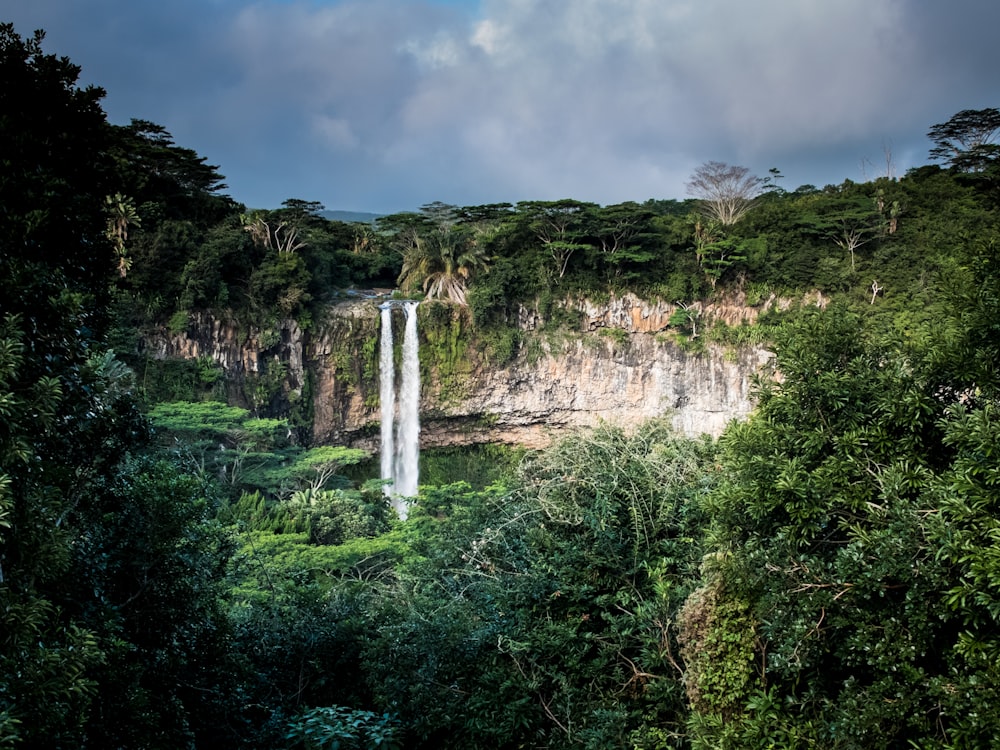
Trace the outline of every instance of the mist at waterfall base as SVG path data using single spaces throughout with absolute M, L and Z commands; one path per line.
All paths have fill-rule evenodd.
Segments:
M 407 518 L 409 503 L 407 499 L 417 495 L 419 475 L 419 412 L 420 390 L 419 354 L 416 301 L 392 301 L 381 304 L 380 357 L 381 456 L 380 464 L 381 478 L 390 482 L 384 489 L 401 519 Z M 400 308 L 405 316 L 398 392 L 394 353 L 393 312 Z

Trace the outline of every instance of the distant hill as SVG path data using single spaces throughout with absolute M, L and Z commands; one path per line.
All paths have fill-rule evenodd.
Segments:
M 325 210 L 318 213 L 323 217 L 332 220 L 348 223 L 371 223 L 384 214 L 338 210 Z

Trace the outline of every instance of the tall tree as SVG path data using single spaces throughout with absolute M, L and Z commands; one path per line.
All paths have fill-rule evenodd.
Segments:
M 936 144 L 930 151 L 930 155 L 933 159 L 942 160 L 952 167 L 963 172 L 979 172 L 1000 160 L 1000 147 L 995 142 L 1000 130 L 1000 111 L 996 107 L 977 110 L 963 110 L 954 115 L 947 122 L 933 125 L 927 135 Z
M 970 341 L 959 332 L 996 314 L 996 277 L 989 274 L 979 284 L 989 289 L 974 315 L 938 322 L 921 347 L 881 338 L 841 306 L 809 313 L 778 336 L 776 365 L 782 380 L 760 382 L 758 410 L 747 423 L 732 426 L 722 438 L 724 483 L 709 504 L 716 524 L 702 588 L 690 598 L 681 619 L 695 747 L 818 746 L 993 747 L 1000 739 L 997 700 L 1000 610 L 996 554 L 996 469 L 990 457 L 997 438 L 996 377 L 976 364 L 993 359 L 993 352 L 966 348 Z
M 412 291 L 419 287 L 431 299 L 444 299 L 459 305 L 466 305 L 468 283 L 475 274 L 483 271 L 487 268 L 489 260 L 487 245 L 493 232 L 489 226 L 469 226 L 445 225 L 433 230 L 413 233 L 411 245 L 404 255 L 403 265 L 398 282 L 402 288 Z
M 809 210 L 801 215 L 800 224 L 804 231 L 832 241 L 836 245 L 849 254 L 851 273 L 856 271 L 856 254 L 859 248 L 876 238 L 877 231 L 881 225 L 881 218 L 871 200 L 862 194 L 843 193 L 832 197 L 818 196 Z
M 628 202 L 591 210 L 591 231 L 595 244 L 600 250 L 600 258 L 608 269 L 608 277 L 621 280 L 636 279 L 642 275 L 640 270 L 656 257 L 659 243 L 655 242 L 652 230 L 653 211 L 634 203 Z
M 199 222 L 212 222 L 233 211 L 236 205 L 232 199 L 221 192 L 226 186 L 217 166 L 208 164 L 206 159 L 190 149 L 178 146 L 165 128 L 149 121 L 134 119 L 127 126 L 110 126 L 111 138 L 108 151 L 121 181 L 121 192 L 133 197 L 142 216 L 144 204 L 148 202 L 157 207 L 157 213 L 164 218 L 193 220 Z
M 187 567 L 203 537 L 193 526 L 205 519 L 177 494 L 176 470 L 164 468 L 156 495 L 141 488 L 146 469 L 123 465 L 123 457 L 140 446 L 146 428 L 129 393 L 129 372 L 105 351 L 109 294 L 117 276 L 105 198 L 122 192 L 109 151 L 113 138 L 100 106 L 101 90 L 76 86 L 80 70 L 67 59 L 43 53 L 41 32 L 22 40 L 8 23 L 0 25 L 0 208 L 0 746 L 63 748 L 145 746 L 177 747 L 189 740 L 196 703 L 207 697 L 193 655 L 207 655 L 205 634 L 221 624 L 212 614 L 218 599 L 203 566 Z M 137 524 L 119 522 L 130 513 L 148 521 L 155 506 L 179 520 L 158 545 L 140 537 Z M 124 735 L 163 708 L 154 730 L 139 741 Z M 146 649 L 139 641 L 155 631 L 156 647 Z M 147 700 L 128 687 L 144 681 Z M 153 522 L 140 533 L 156 535 L 162 530 Z M 113 476 L 121 480 L 121 492 L 109 487 Z M 129 678 L 112 666 L 128 664 Z
M 568 199 L 555 201 L 531 201 L 519 202 L 517 206 L 518 214 L 528 222 L 531 231 L 554 261 L 559 280 L 564 277 L 568 269 L 571 258 L 578 252 L 590 247 L 587 241 L 590 212 L 598 207 L 594 204 Z
M 108 215 L 107 237 L 112 241 L 117 257 L 117 264 L 119 276 L 124 279 L 131 268 L 133 262 L 127 251 L 126 245 L 129 229 L 140 226 L 140 221 L 135 209 L 134 201 L 120 193 L 106 197 L 106 207 Z
M 764 191 L 767 184 L 764 179 L 753 175 L 747 167 L 730 165 L 716 161 L 709 161 L 698 167 L 687 184 L 688 193 L 701 201 L 704 212 L 724 226 L 735 224 L 752 208 L 756 200 Z
M 87 480 L 108 456 L 91 449 L 102 411 L 88 392 L 93 378 L 87 361 L 105 323 L 99 305 L 106 299 L 113 267 L 113 251 L 105 234 L 104 197 L 111 193 L 106 171 L 101 171 L 107 131 L 98 88 L 77 89 L 78 66 L 42 51 L 43 33 L 22 41 L 9 23 L 0 26 L 0 159 L 0 390 L 0 610 L 0 737 L 50 741 L 53 748 L 73 739 L 83 721 L 94 684 L 87 673 L 102 657 L 93 634 L 60 606 L 59 579 L 67 572 L 73 537 L 66 520 L 86 490 Z

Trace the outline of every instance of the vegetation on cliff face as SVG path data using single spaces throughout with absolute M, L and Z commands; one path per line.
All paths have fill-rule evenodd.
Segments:
M 321 221 L 317 205 L 291 200 L 279 211 L 248 215 L 223 196 L 218 172 L 149 122 L 122 128 L 105 123 L 98 90 L 76 88 L 78 69 L 1 25 L 0 154 L 0 747 L 540 747 L 637 748 L 854 747 L 985 748 L 1000 745 L 1000 581 L 997 446 L 1000 441 L 1000 231 L 995 147 L 974 128 L 992 122 L 995 111 L 965 112 L 930 131 L 948 168 L 924 167 L 896 180 L 762 194 L 739 220 L 714 226 L 691 205 L 663 202 L 602 208 L 569 200 L 467 208 L 434 206 L 366 228 Z M 761 302 L 780 292 L 818 287 L 835 300 L 771 326 L 781 380 L 758 382 L 759 409 L 716 441 L 680 439 L 656 419 L 630 434 L 609 425 L 524 456 L 488 486 L 424 486 L 407 522 L 394 519 L 378 483 L 357 486 L 343 476 L 362 455 L 333 445 L 306 449 L 290 440 L 288 422 L 213 401 L 160 404 L 141 414 L 137 378 L 115 355 L 136 326 L 206 306 L 227 307 L 261 321 L 292 314 L 307 323 L 313 305 L 341 283 L 392 281 L 403 261 L 391 249 L 403 231 L 438 231 L 444 215 L 453 227 L 489 225 L 489 266 L 462 275 L 468 310 L 436 302 L 425 314 L 440 317 L 426 367 L 457 378 L 465 325 L 507 331 L 520 302 L 531 301 L 551 320 L 560 294 L 635 289 L 685 303 L 707 293 L 748 295 Z M 217 388 L 218 370 L 194 361 L 161 394 Z

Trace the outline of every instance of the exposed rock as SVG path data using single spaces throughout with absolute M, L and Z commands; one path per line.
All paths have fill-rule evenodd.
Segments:
M 422 425 L 422 441 L 428 445 L 445 445 L 464 442 L 512 442 L 537 448 L 565 429 L 594 426 L 602 421 L 630 427 L 652 417 L 668 415 L 678 431 L 690 435 L 706 433 L 717 436 L 731 419 L 747 416 L 753 407 L 750 392 L 750 377 L 771 358 L 765 351 L 748 351 L 734 357 L 715 347 L 700 355 L 687 354 L 672 343 L 650 334 L 636 333 L 620 341 L 609 337 L 584 335 L 570 339 L 555 351 L 549 349 L 533 362 L 521 357 L 502 369 L 477 368 L 469 392 L 458 400 L 449 400 L 446 394 L 432 390 L 423 398 L 425 409 Z
M 244 384 L 248 377 L 263 374 L 271 362 L 280 363 L 284 370 L 283 381 L 286 398 L 301 396 L 305 375 L 303 333 L 295 320 L 285 319 L 266 329 L 254 327 L 244 328 L 232 319 L 214 317 L 207 313 L 192 313 L 185 332 L 175 333 L 164 328 L 143 337 L 144 353 L 157 359 L 176 358 L 193 359 L 208 358 L 220 366 L 231 383 L 238 386 Z
M 602 328 L 618 328 L 630 333 L 654 333 L 666 330 L 670 324 L 670 318 L 677 309 L 679 305 L 665 302 L 644 300 L 631 293 L 613 295 L 606 301 L 600 303 L 585 299 L 567 302 L 565 307 L 579 311 L 583 316 L 583 329 L 593 331 Z M 762 310 L 775 301 L 774 296 L 759 308 L 744 304 L 745 295 L 734 295 L 732 299 L 724 299 L 705 304 L 699 300 L 688 306 L 706 320 L 720 321 L 730 326 L 754 323 Z M 823 297 L 817 293 L 821 302 Z
M 771 354 L 763 350 L 727 351 L 711 346 L 699 355 L 685 352 L 663 333 L 675 306 L 664 303 L 647 303 L 629 294 L 600 304 L 583 301 L 571 303 L 583 316 L 582 331 L 525 348 L 506 366 L 492 366 L 472 341 L 464 350 L 468 356 L 447 376 L 422 348 L 421 443 L 425 447 L 500 441 L 539 448 L 564 430 L 595 425 L 601 421 L 630 426 L 652 417 L 667 415 L 681 433 L 718 435 L 730 420 L 746 416 L 752 409 L 750 377 L 768 363 Z M 262 371 L 271 362 L 285 363 L 284 395 L 290 399 L 300 396 L 312 398 L 312 442 L 377 448 L 379 415 L 375 340 L 378 335 L 378 301 L 356 300 L 331 307 L 326 318 L 306 334 L 292 321 L 282 321 L 269 330 L 241 330 L 237 325 L 202 315 L 192 317 L 187 333 L 175 335 L 163 331 L 147 340 L 148 353 L 157 357 L 209 357 L 225 368 L 228 377 L 238 382 Z M 536 312 L 525 309 L 519 317 L 520 327 L 529 332 L 543 324 Z M 757 312 L 745 307 L 725 312 L 735 320 L 752 320 Z M 312 388 L 303 391 L 308 378 Z

